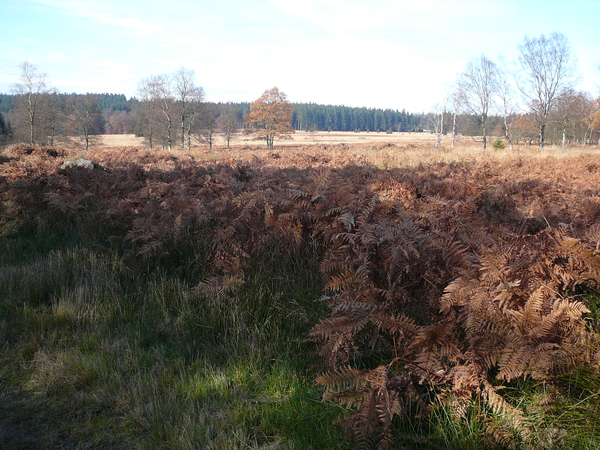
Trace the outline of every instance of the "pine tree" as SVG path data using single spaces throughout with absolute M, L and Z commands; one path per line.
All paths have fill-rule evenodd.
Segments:
M 0 144 L 4 144 L 8 142 L 10 140 L 11 134 L 10 123 L 6 122 L 5 121 L 3 117 L 2 113 L 0 113 Z

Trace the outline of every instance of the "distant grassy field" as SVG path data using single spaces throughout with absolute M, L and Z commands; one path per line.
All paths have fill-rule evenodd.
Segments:
M 191 154 L 198 158 L 215 160 L 233 158 L 240 160 L 250 160 L 257 157 L 271 159 L 270 155 L 275 154 L 282 157 L 284 162 L 294 156 L 291 152 L 305 155 L 309 154 L 318 159 L 324 154 L 335 156 L 334 160 L 343 163 L 343 159 L 350 154 L 381 168 L 402 167 L 443 162 L 507 161 L 516 158 L 570 158 L 581 155 L 597 155 L 598 146 L 569 146 L 564 150 L 559 146 L 547 145 L 545 149 L 541 150 L 535 146 L 515 145 L 512 151 L 507 147 L 497 150 L 490 147 L 488 151 L 483 152 L 481 142 L 475 137 L 457 137 L 455 147 L 451 147 L 451 136 L 443 136 L 440 148 L 435 148 L 435 136 L 429 133 L 380 133 L 362 132 L 358 133 L 336 132 L 306 132 L 298 131 L 292 135 L 292 140 L 276 140 L 274 150 L 268 150 L 264 141 L 254 140 L 240 133 L 232 142 L 228 150 L 218 135 L 212 149 L 205 145 L 194 145 Z M 146 148 L 143 139 L 131 135 L 102 135 L 95 149 L 106 150 L 131 147 Z M 179 156 L 180 150 L 176 145 L 172 153 Z M 284 148 L 285 152 L 277 153 Z M 277 164 L 282 161 L 272 161 Z
M 104 144 L 85 152 L 80 149 L 11 146 L 0 155 L 0 449 L 349 449 L 360 443 L 410 449 L 596 449 L 600 447 L 600 176 L 599 148 L 483 150 L 467 138 L 452 150 L 445 141 L 435 150 L 430 135 L 299 133 L 294 138 L 324 139 L 313 145 L 298 140 L 268 151 L 260 141 L 237 142 L 233 149 L 198 147 L 189 152 L 149 152 L 134 136 L 103 136 Z M 470 305 L 444 295 L 449 285 L 462 279 L 485 313 L 478 323 L 466 314 Z M 522 328 L 535 338 L 518 347 L 503 347 L 502 337 Z M 533 358 L 523 367 L 519 348 L 535 345 L 539 355 L 548 352 L 547 370 Z M 61 169 L 63 162 L 81 157 L 94 161 L 95 169 Z M 519 355 L 509 368 L 520 376 L 500 378 L 508 366 L 494 363 L 512 352 Z M 444 366 L 430 370 L 423 355 L 435 357 L 438 343 Z M 480 341 L 497 342 L 499 350 L 486 346 L 488 359 L 469 360 L 483 353 Z M 499 319 L 495 315 L 510 301 L 520 303 Z M 474 332 L 491 338 L 467 341 Z M 535 328 L 519 318 L 536 317 Z
M 297 131 L 291 135 L 292 140 L 276 140 L 276 145 L 280 146 L 304 144 L 308 145 L 319 144 L 325 144 L 380 143 L 390 142 L 397 143 L 405 143 L 411 141 L 425 142 L 430 141 L 433 145 L 435 138 L 431 133 L 394 133 L 388 134 L 383 132 L 379 133 L 371 132 L 313 132 Z M 101 135 L 101 145 L 107 147 L 134 146 L 143 145 L 143 139 L 139 138 L 134 135 Z M 262 141 L 253 140 L 251 137 L 239 133 L 234 136 L 231 142 L 231 146 L 243 146 L 247 145 L 258 146 L 262 144 Z M 218 134 L 214 144 L 219 147 L 225 145 L 225 140 Z

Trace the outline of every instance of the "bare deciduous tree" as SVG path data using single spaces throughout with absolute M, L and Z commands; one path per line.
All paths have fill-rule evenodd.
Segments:
M 131 111 L 124 110 L 120 111 L 111 111 L 105 118 L 105 132 L 112 134 L 128 134 L 133 132 L 135 125 L 135 114 Z
M 538 131 L 531 115 L 522 115 L 517 117 L 513 123 L 511 128 L 512 128 L 513 135 L 518 145 L 519 139 L 523 140 L 524 144 L 527 146 L 531 145 L 538 135 Z
M 197 141 L 203 144 L 208 144 L 211 150 L 214 143 L 215 133 L 217 130 L 217 112 L 214 104 L 207 103 L 198 111 L 193 130 Z
M 140 107 L 138 111 L 140 115 L 141 127 L 138 131 L 147 141 L 150 150 L 154 149 L 155 135 L 159 133 L 158 129 L 160 124 L 160 111 L 161 107 L 157 85 L 158 81 L 158 77 L 150 77 L 141 80 L 138 85 L 138 94 L 140 98 Z
M 533 115 L 539 130 L 539 147 L 544 148 L 545 133 L 549 114 L 557 99 L 564 91 L 571 87 L 574 78 L 575 68 L 568 39 L 563 34 L 554 32 L 548 37 L 542 35 L 536 38 L 525 37 L 525 41 L 520 47 L 520 54 L 519 61 L 522 69 L 519 83 L 519 87 Z
M 436 104 L 433 108 L 433 112 L 428 114 L 428 123 L 431 125 L 432 129 L 436 136 L 436 139 L 434 147 L 438 149 L 441 145 L 441 141 L 444 130 L 445 106 L 444 104 Z
M 231 104 L 224 105 L 224 107 L 220 116 L 218 117 L 217 122 L 218 129 L 219 129 L 226 141 L 227 147 L 229 149 L 231 140 L 234 134 L 239 128 L 239 122 L 238 118 L 239 110 L 235 106 Z
M 153 91 L 153 97 L 158 103 L 160 112 L 159 116 L 159 122 L 161 125 L 161 132 L 164 147 L 165 142 L 169 151 L 172 151 L 175 130 L 174 129 L 174 122 L 176 114 L 175 107 L 175 100 L 172 91 L 170 78 L 166 75 L 158 75 L 160 76 L 151 77 L 151 88 Z
M 38 72 L 38 67 L 26 61 L 20 66 L 22 70 L 20 82 L 15 84 L 11 88 L 11 92 L 18 96 L 19 106 L 23 111 L 28 123 L 30 143 L 33 145 L 36 139 L 36 128 L 38 125 L 39 119 L 38 115 L 39 111 L 39 104 L 42 95 L 48 92 L 47 79 L 46 74 Z
M 171 152 L 174 142 L 179 138 L 182 150 L 190 146 L 191 134 L 196 127 L 195 122 L 201 112 L 204 94 L 202 88 L 194 84 L 194 72 L 182 67 L 172 75 L 164 75 L 152 76 L 142 80 L 137 88 L 143 104 L 142 115 L 144 126 L 144 133 L 152 149 L 155 134 L 159 135 L 164 146 Z
M 89 93 L 82 96 L 74 96 L 69 99 L 68 104 L 68 109 L 70 113 L 67 119 L 67 127 L 70 132 L 83 138 L 85 143 L 85 149 L 88 150 L 93 136 L 99 134 L 101 130 L 101 112 L 98 103 L 98 98 L 94 95 Z
M 585 144 L 591 122 L 592 99 L 590 95 L 586 93 L 569 89 L 564 91 L 557 98 L 554 107 L 549 116 L 549 120 L 555 128 L 555 133 L 560 135 L 561 146 L 564 151 L 567 141 L 577 141 Z
M 593 133 L 597 133 L 598 139 L 597 145 L 600 146 L 600 96 L 593 102 L 590 120 L 590 124 L 591 134 L 593 137 Z
M 56 137 L 63 134 L 64 130 L 63 130 L 65 119 L 64 102 L 61 98 L 58 91 L 52 88 L 42 95 L 40 99 L 40 115 L 39 128 L 43 144 L 54 145 L 54 141 Z
M 490 110 L 493 106 L 494 96 L 496 95 L 498 87 L 498 69 L 495 63 L 482 55 L 480 58 L 470 61 L 465 72 L 460 76 L 459 83 L 460 89 L 464 96 L 465 104 L 470 111 L 479 118 L 479 121 L 482 128 L 483 142 L 483 149 L 487 149 L 487 122 Z
M 499 111 L 502 118 L 502 123 L 501 128 L 508 143 L 510 150 L 513 150 L 513 133 L 512 126 L 518 115 L 518 108 L 515 99 L 515 92 L 506 72 L 498 70 L 497 94 L 499 101 Z
M 178 114 L 180 122 L 180 133 L 181 149 L 185 151 L 185 144 L 187 139 L 189 150 L 190 136 L 194 120 L 200 112 L 204 96 L 202 88 L 195 85 L 194 78 L 194 72 L 181 67 L 173 76 L 173 87 L 178 109 Z
M 466 102 L 465 95 L 460 86 L 458 84 L 448 97 L 446 101 L 450 108 L 450 111 L 452 115 L 452 124 L 451 145 L 452 149 L 455 145 L 457 133 L 458 125 L 457 120 L 458 116 L 461 112 Z
M 166 75 L 158 75 L 146 78 L 141 81 L 138 87 L 138 91 L 141 97 L 144 107 L 142 112 L 144 124 L 144 134 L 149 143 L 150 148 L 154 146 L 155 134 L 161 140 L 162 146 L 170 151 L 172 150 L 175 132 L 176 109 L 175 100 L 172 91 L 170 78 Z

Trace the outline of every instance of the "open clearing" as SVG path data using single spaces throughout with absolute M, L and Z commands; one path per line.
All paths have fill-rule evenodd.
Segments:
M 292 140 L 276 140 L 274 145 L 279 146 L 305 144 L 309 145 L 314 144 L 340 144 L 363 143 L 406 143 L 410 141 L 426 142 L 431 141 L 432 145 L 435 140 L 435 136 L 429 133 L 398 133 L 352 132 L 325 132 L 321 131 L 317 132 L 297 131 L 291 135 Z M 102 145 L 107 147 L 128 146 L 139 146 L 144 145 L 144 139 L 131 134 L 124 135 L 104 135 L 100 136 Z M 231 142 L 231 146 L 250 145 L 255 146 L 264 145 L 263 141 L 251 139 L 252 137 L 237 132 Z M 215 145 L 220 146 L 225 145 L 224 139 L 219 134 L 215 141 Z
M 552 158 L 569 158 L 585 155 L 598 155 L 600 150 L 599 146 L 569 146 L 564 150 L 559 146 L 548 145 L 542 150 L 536 146 L 514 145 L 514 148 L 494 149 L 490 146 L 483 152 L 481 141 L 476 137 L 457 136 L 455 147 L 451 147 L 451 136 L 443 136 L 440 147 L 435 148 L 435 136 L 429 133 L 381 133 L 363 132 L 359 133 L 337 132 L 305 132 L 299 131 L 292 135 L 292 140 L 276 140 L 274 149 L 268 149 L 264 141 L 258 140 L 239 134 L 232 140 L 229 150 L 219 135 L 211 149 L 208 145 L 193 145 L 192 151 L 184 153 L 199 160 L 217 161 L 221 159 L 252 162 L 259 157 L 263 164 L 281 165 L 288 161 L 298 162 L 298 155 L 305 156 L 303 164 L 312 165 L 323 162 L 324 158 L 342 164 L 348 155 L 361 161 L 383 169 L 398 167 L 412 167 L 425 164 L 480 161 L 493 162 L 509 161 L 515 158 L 537 159 Z M 148 148 L 143 139 L 131 134 L 124 135 L 102 135 L 89 152 L 100 152 L 116 150 L 125 152 L 129 149 L 143 150 Z M 183 156 L 176 142 L 172 152 L 173 156 Z M 155 147 L 155 152 L 161 152 L 160 147 Z

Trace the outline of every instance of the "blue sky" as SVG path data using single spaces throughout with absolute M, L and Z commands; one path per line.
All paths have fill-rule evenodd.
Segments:
M 51 85 L 63 92 L 113 92 L 133 96 L 142 77 L 173 72 L 181 67 L 195 71 L 197 84 L 203 87 L 208 101 L 252 101 L 274 85 L 287 94 L 290 101 L 426 111 L 442 99 L 452 83 L 470 60 L 483 54 L 497 63 L 503 57 L 508 65 L 518 57 L 518 48 L 526 35 L 532 37 L 557 31 L 567 35 L 577 58 L 582 88 L 597 96 L 600 91 L 600 0 L 318 0 L 33 0 L 0 0 L 0 92 L 9 92 L 10 86 L 19 80 L 21 63 L 28 61 L 47 74 Z

